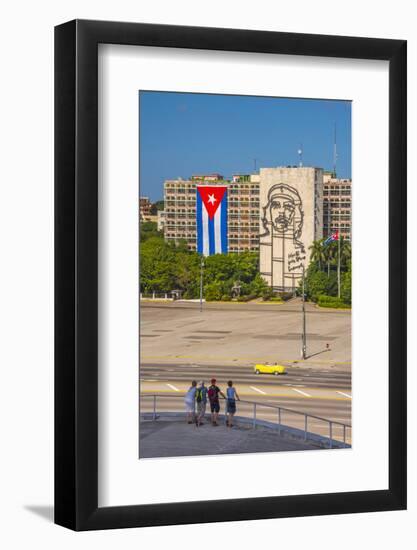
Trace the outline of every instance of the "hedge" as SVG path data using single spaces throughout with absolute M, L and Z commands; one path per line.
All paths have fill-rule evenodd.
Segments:
M 339 298 L 325 295 L 320 295 L 317 300 L 317 304 L 321 307 L 333 308 L 340 309 L 350 309 L 351 305 L 347 304 L 340 299 Z
M 238 302 L 248 302 L 252 300 L 257 298 L 258 297 L 254 294 L 250 294 L 250 295 L 239 296 L 237 299 Z

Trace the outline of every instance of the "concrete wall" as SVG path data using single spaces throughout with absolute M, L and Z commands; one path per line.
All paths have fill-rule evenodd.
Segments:
M 323 197 L 323 173 L 321 169 L 306 167 L 298 167 L 290 168 L 278 167 L 276 168 L 261 168 L 260 173 L 260 270 L 267 283 L 276 290 L 292 290 L 297 287 L 302 274 L 303 266 L 307 266 L 310 254 L 309 247 L 313 241 L 322 237 Z

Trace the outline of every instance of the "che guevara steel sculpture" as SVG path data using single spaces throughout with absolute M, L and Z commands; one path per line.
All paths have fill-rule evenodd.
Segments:
M 260 243 L 263 258 L 262 267 L 262 274 L 269 282 L 271 287 L 278 290 L 291 290 L 295 289 L 302 274 L 303 265 L 306 258 L 305 248 L 302 240 L 303 222 L 304 216 L 301 197 L 295 188 L 283 183 L 277 183 L 270 188 L 267 197 L 267 203 L 262 208 Z

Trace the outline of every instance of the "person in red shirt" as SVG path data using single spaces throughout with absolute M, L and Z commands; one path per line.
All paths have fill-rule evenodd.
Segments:
M 210 404 L 212 426 L 218 426 L 217 419 L 218 419 L 218 415 L 220 411 L 219 394 L 225 399 L 227 399 L 223 393 L 220 389 L 216 384 L 216 380 L 214 377 L 211 381 L 211 385 L 208 389 L 208 396 Z

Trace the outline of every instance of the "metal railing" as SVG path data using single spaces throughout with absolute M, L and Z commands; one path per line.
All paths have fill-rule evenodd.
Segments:
M 276 409 L 276 422 L 272 421 L 273 425 L 276 423 L 279 435 L 286 430 L 296 430 L 302 434 L 305 441 L 313 436 L 316 438 L 327 439 L 329 448 L 333 448 L 335 442 L 340 444 L 343 443 L 343 447 L 351 447 L 347 442 L 347 432 L 351 429 L 351 425 L 338 421 L 332 420 L 308 413 L 299 411 L 278 405 L 242 400 L 237 403 L 249 405 L 252 410 L 252 428 L 254 429 L 263 422 L 259 417 L 258 413 L 260 408 Z M 141 394 L 141 399 L 152 398 L 152 419 L 156 421 L 158 417 L 157 402 L 157 398 L 166 399 L 184 399 L 184 395 L 145 394 Z M 308 431 L 310 418 L 324 423 L 328 425 L 328 435 L 326 436 L 313 432 Z M 283 424 L 282 419 L 283 413 L 287 413 L 303 417 L 302 429 L 296 427 L 292 427 L 287 424 Z M 337 439 L 334 430 L 335 426 L 341 427 L 342 437 Z M 162 415 L 164 411 L 160 410 L 158 414 Z M 267 421 L 271 424 L 271 419 Z

